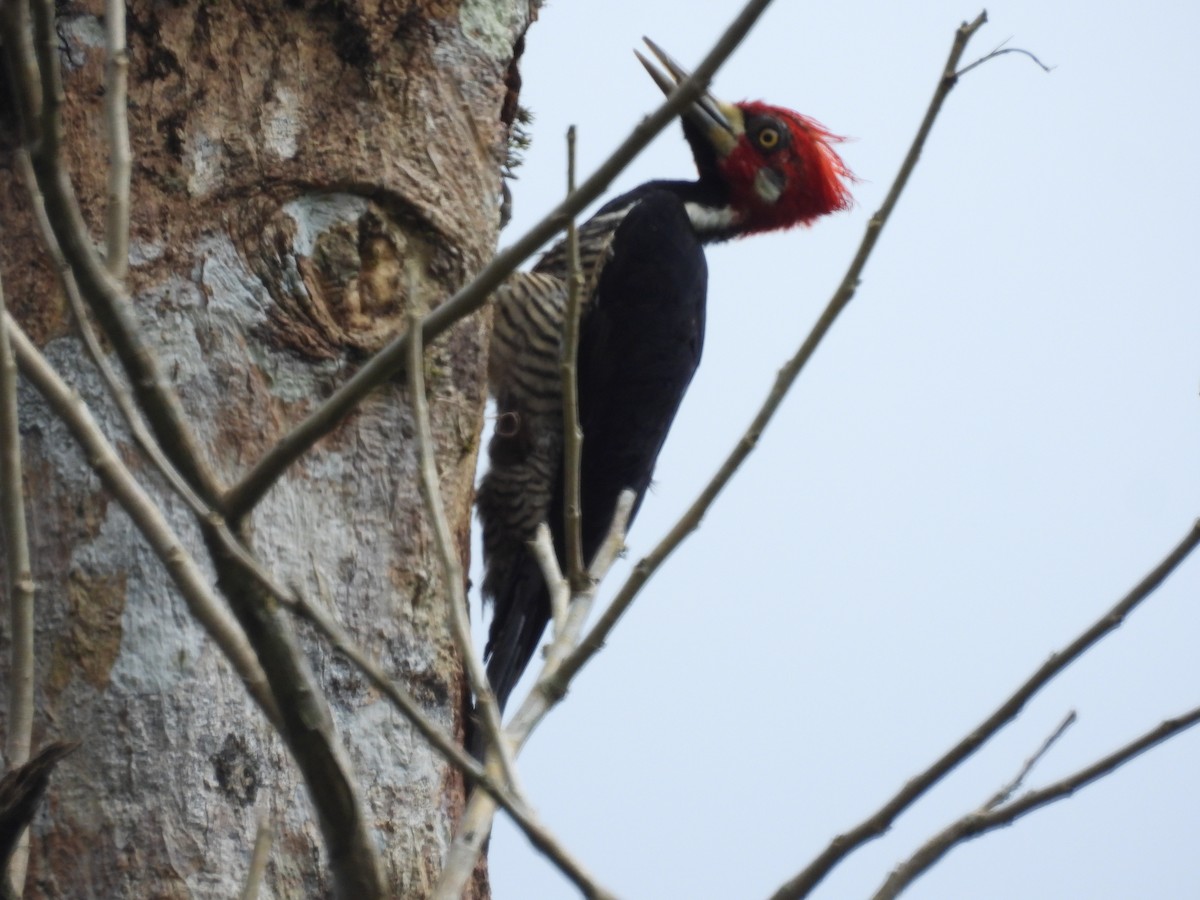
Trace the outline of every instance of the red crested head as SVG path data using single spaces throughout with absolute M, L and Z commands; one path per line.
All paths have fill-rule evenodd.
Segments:
M 693 211 L 693 223 L 712 240 L 812 224 L 817 218 L 849 207 L 852 203 L 849 187 L 856 180 L 833 146 L 843 140 L 813 119 L 793 111 L 759 102 L 724 103 L 707 92 L 681 114 L 685 135 L 691 147 L 700 177 L 700 184 L 713 199 Z M 646 43 L 666 69 L 664 73 L 639 54 L 640 59 L 663 91 L 668 94 L 689 74 L 648 38 Z
M 821 216 L 848 208 L 853 202 L 848 188 L 854 177 L 832 145 L 843 140 L 812 119 L 796 112 L 758 102 L 746 102 L 735 105 L 727 116 L 731 121 L 733 142 L 725 141 L 729 149 L 723 154 L 717 147 L 716 169 L 729 187 L 731 206 L 741 220 L 742 233 L 753 233 L 809 224 Z

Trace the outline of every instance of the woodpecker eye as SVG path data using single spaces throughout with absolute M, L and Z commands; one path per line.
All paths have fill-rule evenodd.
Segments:
M 781 137 L 779 132 L 776 128 L 768 126 L 762 129 L 757 135 L 757 142 L 760 147 L 765 150 L 774 150 L 780 143 Z

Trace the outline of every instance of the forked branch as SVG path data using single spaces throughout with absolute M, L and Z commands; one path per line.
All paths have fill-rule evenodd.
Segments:
M 1014 800 L 997 805 L 988 804 L 978 811 L 962 817 L 925 843 L 916 853 L 895 869 L 874 896 L 874 900 L 892 900 L 955 847 L 990 831 L 1013 824 L 1017 819 L 1057 801 L 1071 796 L 1075 791 L 1111 774 L 1137 756 L 1200 723 L 1200 706 L 1180 716 L 1165 721 L 1131 742 L 1069 776 L 1039 790 L 1028 792 Z
M 342 627 L 319 606 L 297 593 L 291 605 L 293 611 L 313 624 L 337 651 L 350 660 L 443 757 L 461 771 L 469 782 L 477 787 L 508 813 L 532 844 L 588 897 L 609 897 L 581 863 L 575 859 L 537 818 L 531 809 L 503 785 L 494 779 L 441 728 L 426 716 L 417 702 L 407 691 L 389 678 L 386 673 L 355 644 Z
M 575 643 L 598 586 L 623 547 L 625 532 L 634 497 L 633 491 L 624 491 L 621 496 L 608 534 L 589 570 L 586 591 L 572 596 L 566 624 L 555 636 L 546 652 L 546 658 L 534 688 L 505 730 L 505 738 L 517 755 L 532 731 L 554 705 L 563 699 L 564 693 L 558 689 L 554 675 Z M 497 806 L 495 792 L 476 791 L 471 796 L 460 823 L 433 900 L 452 900 L 461 896 L 489 835 Z M 549 569 L 548 581 L 565 587 L 566 581 L 551 551 L 546 565 Z M 588 898 L 608 898 L 613 896 L 596 885 L 584 892 Z
M 804 869 L 772 895 L 772 900 L 793 900 L 807 896 L 830 871 L 857 848 L 886 832 L 900 815 L 1018 715 L 1028 701 L 1089 648 L 1121 625 L 1130 614 L 1163 583 L 1166 579 L 1200 544 L 1200 521 L 1197 521 L 1175 548 L 1126 595 L 1072 642 L 1054 654 L 989 716 L 928 768 L 907 782 L 903 788 L 871 816 L 837 838 Z

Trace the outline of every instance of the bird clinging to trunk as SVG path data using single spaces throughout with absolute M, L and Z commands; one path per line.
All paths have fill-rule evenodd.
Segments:
M 607 203 L 579 229 L 580 264 L 584 280 L 577 367 L 579 412 L 583 435 L 581 470 L 581 526 L 584 563 L 589 563 L 609 529 L 619 495 L 627 488 L 635 492 L 634 515 L 649 485 L 657 457 L 700 358 L 704 331 L 707 273 L 703 244 L 805 224 L 849 206 L 852 176 L 832 146 L 841 139 L 807 116 L 758 102 L 726 104 L 707 93 L 681 113 L 683 129 L 698 168 L 698 181 L 651 181 Z M 490 465 L 477 494 L 485 560 L 484 597 L 495 605 L 486 651 L 490 681 L 502 708 L 537 647 L 550 617 L 549 595 L 539 566 L 528 545 L 541 522 L 548 522 L 561 560 L 564 543 L 563 431 L 560 366 L 568 276 L 565 241 L 558 242 L 529 273 L 516 274 L 497 292 L 488 381 L 498 409 L 497 428 L 489 446 Z M 666 71 L 637 54 L 660 88 L 668 95 L 688 74 L 648 38 L 645 42 Z

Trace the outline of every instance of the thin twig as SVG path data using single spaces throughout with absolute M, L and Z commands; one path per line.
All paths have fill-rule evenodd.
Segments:
M 33 1 L 33 41 L 21 30 L 24 3 L 0 4 L 0 44 L 8 58 L 22 119 L 24 146 L 28 149 L 39 189 L 59 245 L 74 274 L 82 292 L 125 369 L 145 414 L 167 455 L 209 505 L 216 503 L 223 489 L 191 432 L 178 400 L 162 376 L 157 361 L 142 338 L 127 293 L 106 269 L 90 238 L 72 186 L 61 162 L 61 118 L 62 88 L 53 0 Z
M 382 892 L 381 870 L 351 770 L 334 732 L 329 710 L 298 645 L 270 601 L 284 602 L 285 595 L 249 551 L 246 544 L 180 474 L 149 432 L 137 407 L 109 367 L 79 303 L 75 270 L 61 264 L 57 232 L 45 240 L 53 259 L 60 264 L 63 285 L 76 316 L 81 335 L 139 445 L 195 515 L 218 573 L 222 590 L 236 614 L 243 642 L 249 641 L 270 692 L 263 692 L 271 701 L 263 710 L 287 743 L 312 797 L 333 862 L 335 879 L 347 895 L 370 897 Z M 41 220 L 40 195 L 34 190 L 34 207 Z
M 335 867 L 335 877 L 361 896 L 370 896 L 372 878 L 378 871 L 353 779 L 332 730 L 332 723 L 297 647 L 269 609 L 261 607 L 264 596 L 279 600 L 283 594 L 220 517 L 207 511 L 167 461 L 157 454 L 154 440 L 143 434 L 141 444 L 196 513 L 217 567 L 225 579 L 225 593 L 240 615 L 241 628 L 228 615 L 197 572 L 192 583 L 178 584 L 193 613 L 246 681 L 248 689 L 289 745 L 316 804 L 332 855 L 341 867 Z M 106 376 L 135 433 L 139 433 L 141 419 L 109 370 Z M 169 570 L 176 555 L 194 569 L 195 565 L 179 546 L 178 553 L 165 559 Z M 102 371 L 106 368 L 92 337 L 92 350 Z M 89 335 L 85 317 L 80 318 L 82 334 Z M 152 504 L 128 476 L 145 504 Z M 162 517 L 152 506 L 146 515 Z M 254 675 L 247 675 L 248 664 L 253 663 Z M 130 513 L 144 534 L 143 524 Z M 256 647 L 251 652 L 247 639 Z M 72 281 L 64 281 L 69 291 Z M 153 534 L 146 537 L 154 544 Z
M 907 860 L 895 869 L 874 896 L 874 900 L 892 900 L 956 846 L 995 829 L 1013 824 L 1017 819 L 1047 805 L 1070 796 L 1077 790 L 1111 774 L 1124 764 L 1157 745 L 1200 723 L 1200 706 L 1176 718 L 1164 721 L 1155 728 L 1103 758 L 1071 775 L 1040 790 L 1028 792 L 1016 800 L 995 808 L 986 807 L 960 819 L 932 838 Z
M 87 232 L 72 186 L 62 166 L 59 152 L 61 87 L 52 0 L 38 0 L 34 5 L 34 40 L 31 52 L 26 36 L 13 32 L 20 15 L 6 15 L 0 6 L 0 41 L 19 82 L 37 73 L 42 100 L 40 109 L 19 100 L 25 135 L 36 177 L 56 237 L 83 294 L 117 353 L 147 418 L 168 457 L 208 506 L 218 506 L 224 491 L 195 440 L 176 397 L 161 376 L 154 356 L 143 342 L 126 293 L 105 268 Z M 303 777 L 318 817 L 339 893 L 366 899 L 383 895 L 383 878 L 377 849 L 366 823 L 359 792 L 345 753 L 336 736 L 328 706 L 285 619 L 280 617 L 270 591 L 208 522 L 200 522 L 222 589 L 259 661 L 271 693 L 267 696 L 259 683 L 251 688 L 273 716 Z M 26 94 L 29 85 L 17 83 L 17 94 Z
M 565 529 L 566 573 L 572 592 L 583 591 L 586 562 L 583 558 L 581 524 L 581 459 L 583 436 L 579 417 L 577 375 L 578 350 L 583 281 L 580 263 L 578 235 L 575 218 L 571 215 L 566 232 L 568 277 L 567 282 L 568 291 L 565 309 L 561 369 L 563 408 L 564 523 Z M 567 133 L 568 175 L 568 196 L 575 191 L 575 127 L 571 126 Z
M 979 59 L 958 70 L 957 75 L 961 77 L 973 69 L 996 57 L 1011 53 L 1022 55 L 1030 59 L 1046 73 L 1053 71 L 1054 67 L 1046 65 L 1033 52 L 1020 48 L 1008 48 L 1004 46 L 1009 41 L 1007 39 L 996 48 Z
M 69 429 L 83 450 L 85 457 L 104 485 L 130 517 L 168 572 L 192 614 L 205 629 L 245 683 L 251 696 L 272 722 L 280 722 L 280 714 L 267 683 L 266 676 L 244 634 L 212 592 L 207 580 L 155 504 L 133 477 L 103 433 L 78 394 L 67 385 L 9 315 L 4 313 L 4 323 L 10 336 L 20 370 Z
M 481 789 L 472 796 L 486 795 L 506 811 L 532 844 L 549 859 L 588 897 L 611 897 L 536 817 L 532 810 L 494 779 L 441 728 L 430 719 L 408 692 L 389 678 L 385 672 L 358 647 L 341 626 L 324 610 L 297 591 L 288 608 L 314 626 L 337 651 L 350 660 L 443 757 L 463 773 L 467 780 Z
M 961 763 L 972 755 L 1005 725 L 1016 717 L 1028 701 L 1069 665 L 1103 637 L 1120 626 L 1129 614 L 1157 589 L 1165 580 L 1200 544 L 1200 519 L 1176 547 L 1123 598 L 1068 645 L 1055 653 L 987 718 L 929 767 L 906 783 L 904 787 L 871 816 L 837 838 L 802 871 L 772 895 L 772 900 L 790 900 L 807 896 L 826 875 L 848 855 L 862 845 L 886 832 L 898 816 Z
M 107 270 L 118 280 L 123 280 L 128 268 L 129 237 L 131 154 L 126 104 L 127 100 L 128 59 L 125 23 L 125 0 L 105 0 L 106 53 L 105 92 L 104 104 L 110 154 L 108 171 L 105 256 Z
M 354 769 L 339 737 L 329 703 L 288 618 L 281 610 L 277 595 L 230 553 L 211 528 L 201 528 L 223 592 L 258 657 L 281 713 L 278 732 L 286 744 L 302 778 L 320 826 L 338 896 L 372 900 L 388 895 L 376 837 L 372 832 Z M 250 545 L 244 526 L 236 533 L 244 545 Z
M 464 668 L 487 741 L 488 751 L 485 758 L 490 762 L 494 755 L 505 781 L 519 798 L 520 794 L 514 759 L 503 734 L 500 711 L 481 662 L 472 643 L 462 565 L 455 547 L 440 488 L 424 378 L 424 348 L 420 339 L 419 314 L 414 308 L 410 315 L 410 329 L 414 337 L 410 344 L 410 357 L 408 363 L 408 386 L 416 428 L 421 488 L 441 561 L 447 593 L 446 603 L 449 627 Z M 409 304 L 416 295 L 416 276 L 410 271 Z
M 265 812 L 260 817 L 257 825 L 255 842 L 243 889 L 241 895 L 241 900 L 257 900 L 262 880 L 269 860 L 273 834 L 270 822 Z
M 561 635 L 566 630 L 571 593 L 571 588 L 560 568 L 551 533 L 548 525 L 542 521 L 536 530 L 534 539 L 528 545 L 538 565 L 548 590 L 554 637 Z
M 861 243 L 841 283 L 798 351 L 779 371 L 772 389 L 747 429 L 716 473 L 689 508 L 653 550 L 637 564 L 621 589 L 573 654 L 564 664 L 559 677 L 568 682 L 605 643 L 613 629 L 645 584 L 682 542 L 697 528 L 714 501 L 756 446 L 761 436 L 799 375 L 837 319 L 853 298 L 861 281 L 862 272 L 915 167 L 927 138 L 946 98 L 956 83 L 955 68 L 970 38 L 986 21 L 986 13 L 982 13 L 971 23 L 965 23 L 957 30 L 951 52 L 918 132 L 881 207 L 869 221 Z
M 772 0 L 750 0 L 690 77 L 679 84 L 666 101 L 640 123 L 604 163 L 581 186 L 510 247 L 499 253 L 472 281 L 422 319 L 422 338 L 426 346 L 460 320 L 481 308 L 496 287 L 539 248 L 565 228 L 569 217 L 578 213 L 600 196 L 640 151 L 688 105 L 699 96 L 720 65 L 730 55 Z M 225 509 L 232 522 L 251 510 L 287 468 L 330 431 L 375 388 L 395 377 L 404 365 L 409 337 L 406 332 L 370 359 L 356 374 L 270 449 L 226 495 Z
M 515 753 L 519 752 L 533 730 L 551 708 L 566 695 L 555 679 L 555 674 L 580 633 L 582 620 L 593 599 L 599 584 L 624 545 L 625 530 L 634 499 L 633 491 L 622 491 L 608 535 L 597 554 L 590 570 L 585 591 L 571 598 L 571 614 L 567 624 L 551 643 L 534 689 L 525 700 L 505 731 Z M 446 861 L 441 878 L 432 900 L 455 900 L 460 897 L 490 832 L 496 809 L 495 796 L 476 791 L 471 795 Z M 551 552 L 550 558 L 560 584 L 563 579 Z M 609 895 L 587 893 L 589 897 Z
M 1009 824 L 1018 818 L 1055 801 L 1069 796 L 1079 789 L 1092 783 L 1109 774 L 1148 750 L 1193 727 L 1200 723 L 1200 706 L 1177 717 L 1163 721 L 1159 725 L 1105 757 L 1067 777 L 1038 790 L 1028 792 L 1000 809 L 991 812 L 980 820 L 987 830 Z
M 612 523 L 588 570 L 584 590 L 572 595 L 567 626 L 563 632 L 552 641 L 548 649 L 545 662 L 533 689 L 511 721 L 508 729 L 511 739 L 522 745 L 551 708 L 565 697 L 570 681 L 566 666 L 577 646 L 600 584 L 624 548 L 626 531 L 636 497 L 632 490 L 624 490 L 618 498 Z
M 1010 782 L 1005 785 L 983 805 L 982 809 L 987 810 L 994 809 L 1007 801 L 1022 785 L 1033 769 L 1065 733 L 1075 722 L 1077 718 L 1076 713 L 1072 709 L 1052 733 L 1046 738 L 1036 752 L 1027 759 L 1019 771 Z
M 42 236 L 44 246 L 57 272 L 79 333 L 90 358 L 100 374 L 138 447 L 155 467 L 171 489 L 180 497 L 202 525 L 213 530 L 228 553 L 238 559 L 241 565 L 253 574 L 264 588 L 280 599 L 286 596 L 257 561 L 232 533 L 223 518 L 200 498 L 165 455 L 140 412 L 134 399 L 108 361 L 93 327 L 72 271 L 62 254 L 46 214 L 27 153 L 21 148 L 16 154 L 18 168 L 26 181 L 32 201 L 32 208 Z
M 200 498 L 165 455 L 140 412 L 134 399 L 108 361 L 92 325 L 72 271 L 65 261 L 47 217 L 40 193 L 37 189 L 28 156 L 22 148 L 16 154 L 19 170 L 28 183 L 34 215 L 42 234 L 44 245 L 57 272 L 82 341 L 93 363 L 104 381 L 136 444 L 155 467 L 168 485 L 192 512 L 208 537 L 216 539 L 224 555 L 233 560 L 256 581 L 259 587 L 281 602 L 289 602 L 289 596 L 278 585 L 233 533 L 223 518 Z M 280 720 L 272 720 L 272 724 L 279 728 Z
M 8 766 L 14 770 L 29 760 L 34 707 L 34 636 L 35 592 L 25 515 L 22 461 L 18 411 L 17 368 L 6 324 L 8 320 L 2 282 L 0 285 L 0 513 L 3 523 L 10 604 L 10 658 L 6 752 Z M 7 873 L 13 895 L 20 897 L 23 893 L 28 855 L 28 836 L 23 835 L 10 860 Z

